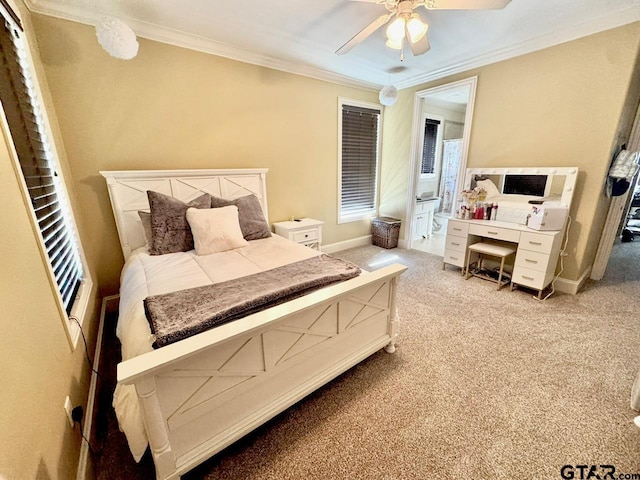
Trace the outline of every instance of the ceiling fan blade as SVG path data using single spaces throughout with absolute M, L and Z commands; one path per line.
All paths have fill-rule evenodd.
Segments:
M 440 9 L 440 10 L 447 9 L 466 9 L 470 10 L 491 9 L 501 9 L 507 6 L 511 0 L 423 0 L 421 3 L 425 8 L 433 10 Z
M 339 55 L 342 55 L 347 53 L 353 48 L 360 43 L 379 28 L 386 23 L 387 23 L 393 14 L 389 13 L 379 17 L 349 40 L 349 41 L 340 47 L 335 53 Z
M 425 34 L 417 43 L 413 43 L 409 40 L 409 36 L 407 34 L 407 42 L 409 45 L 414 56 L 418 56 L 423 54 L 430 50 L 431 46 L 427 35 Z

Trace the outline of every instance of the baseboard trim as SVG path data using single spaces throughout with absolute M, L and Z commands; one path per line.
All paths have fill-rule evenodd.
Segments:
M 591 272 L 591 268 L 589 266 L 580 276 L 578 280 L 571 280 L 561 277 L 558 278 L 555 283 L 555 289 L 560 292 L 574 295 L 578 293 L 582 288 L 587 279 L 588 279 Z
M 100 314 L 98 330 L 92 368 L 92 373 L 88 395 L 83 432 L 85 439 L 82 440 L 76 478 L 79 480 L 85 480 L 87 477 L 87 469 L 89 465 L 88 461 L 90 450 L 86 439 L 91 439 L 91 432 L 93 425 L 95 403 L 98 379 L 98 376 L 94 370 L 97 370 L 100 362 L 102 344 L 105 318 L 107 312 L 111 312 L 117 309 L 117 303 L 109 305 L 112 301 L 120 299 L 118 294 L 113 296 L 108 296 L 103 298 Z
M 322 245 L 321 250 L 326 253 L 333 253 L 344 250 L 361 246 L 372 245 L 372 238 L 371 234 L 366 236 L 358 237 L 353 239 L 345 240 L 347 241 L 338 242 L 326 245 Z

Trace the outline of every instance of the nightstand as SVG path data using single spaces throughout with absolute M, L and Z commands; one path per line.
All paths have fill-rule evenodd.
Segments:
M 319 250 L 322 242 L 322 226 L 325 222 L 309 218 L 303 218 L 298 221 L 289 221 L 277 222 L 273 224 L 275 232 L 278 235 L 289 239 L 297 243 Z

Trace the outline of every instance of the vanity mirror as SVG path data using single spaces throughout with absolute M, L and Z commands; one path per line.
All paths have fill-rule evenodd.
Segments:
M 521 203 L 525 206 L 531 200 L 536 200 L 548 202 L 555 202 L 570 209 L 578 174 L 578 167 L 539 167 L 534 168 L 467 168 L 463 185 L 463 190 L 470 190 L 477 186 L 481 186 L 487 190 L 487 201 Z

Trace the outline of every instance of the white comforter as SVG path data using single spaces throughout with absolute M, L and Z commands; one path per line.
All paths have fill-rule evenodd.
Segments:
M 148 255 L 146 246 L 134 251 L 125 264 L 121 276 L 119 315 L 116 333 L 122 344 L 122 359 L 126 360 L 152 350 L 153 337 L 144 312 L 143 301 L 147 296 L 154 295 L 221 282 L 260 272 L 319 255 L 318 251 L 300 245 L 278 236 L 251 241 L 248 246 L 229 251 L 202 256 L 196 255 L 194 251 L 155 256 Z M 113 402 L 121 431 L 125 433 L 132 453 L 136 461 L 140 460 L 147 447 L 148 441 L 134 386 L 117 384 Z

